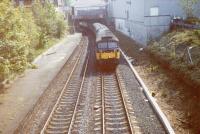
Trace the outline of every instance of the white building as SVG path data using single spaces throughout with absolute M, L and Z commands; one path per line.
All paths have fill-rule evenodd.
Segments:
M 170 24 L 171 18 L 175 17 L 173 16 L 178 16 L 183 17 L 185 16 L 180 3 L 180 0 L 109 0 L 108 3 L 108 16 L 114 20 L 116 29 L 122 32 L 132 38 L 139 43 L 145 45 L 147 44 L 149 40 L 153 39 L 160 36 L 163 32 L 168 31 Z

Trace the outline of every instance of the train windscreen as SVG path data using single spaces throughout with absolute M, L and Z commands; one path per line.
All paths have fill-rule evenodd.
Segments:
M 98 48 L 101 49 L 107 49 L 107 42 L 100 42 L 102 43 L 98 43 Z
M 110 49 L 114 49 L 118 47 L 117 42 L 108 42 L 108 48 Z
M 98 44 L 98 49 L 114 49 L 118 48 L 118 46 L 117 42 L 101 42 L 99 43 Z

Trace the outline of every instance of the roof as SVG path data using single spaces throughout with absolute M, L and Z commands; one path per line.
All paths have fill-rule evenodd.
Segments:
M 119 41 L 117 37 L 111 32 L 111 30 L 104 25 L 99 23 L 94 23 L 93 26 L 96 30 L 96 42 L 99 42 L 105 39 L 106 40 L 118 41 L 117 42 Z

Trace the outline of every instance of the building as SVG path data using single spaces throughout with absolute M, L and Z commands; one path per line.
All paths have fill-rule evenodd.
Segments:
M 137 42 L 141 44 L 146 45 L 149 41 L 158 37 L 166 31 L 168 31 L 170 24 L 171 20 L 174 16 L 185 17 L 184 11 L 182 9 L 180 2 L 180 0 L 109 0 L 108 3 L 108 15 L 111 20 L 115 23 L 115 28 L 133 39 Z M 199 15 L 198 12 L 197 15 Z

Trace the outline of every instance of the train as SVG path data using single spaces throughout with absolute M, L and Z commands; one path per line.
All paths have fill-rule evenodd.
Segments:
M 117 64 L 119 63 L 120 55 L 119 44 L 119 40 L 112 32 L 108 27 L 100 23 L 93 23 L 92 26 L 92 30 L 94 34 L 96 39 L 95 42 L 95 50 L 96 60 L 97 64 L 112 63 Z

